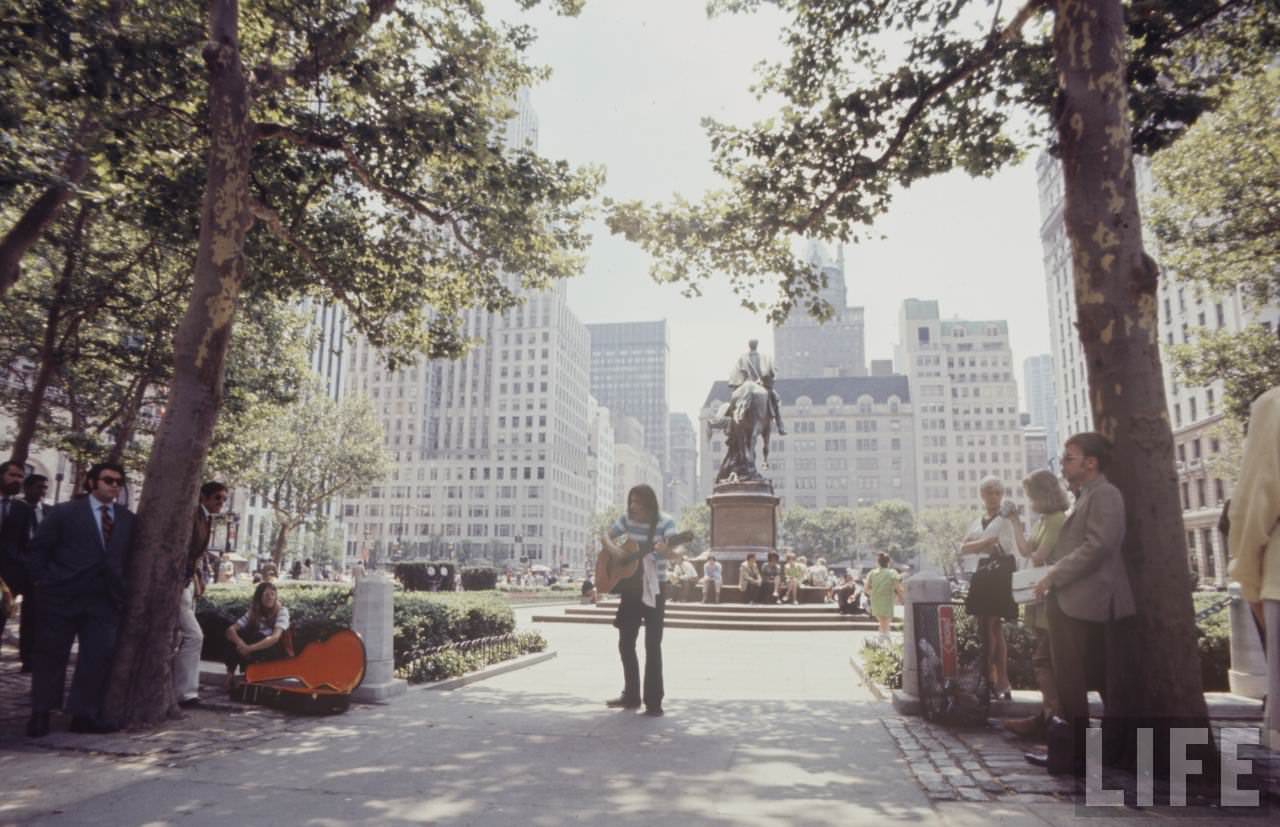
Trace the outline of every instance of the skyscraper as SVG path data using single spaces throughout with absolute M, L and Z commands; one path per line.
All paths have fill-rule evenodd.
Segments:
M 796 308 L 785 322 L 774 330 L 775 365 L 780 378 L 806 378 L 866 375 L 864 327 L 864 308 L 848 306 L 842 249 L 833 260 L 828 250 L 819 241 L 810 242 L 807 257 L 809 263 L 826 277 L 826 285 L 819 294 L 833 309 L 833 315 L 826 323 L 819 323 L 805 308 Z
M 667 507 L 673 517 L 677 517 L 688 507 L 693 504 L 698 494 L 697 434 L 693 422 L 686 413 L 671 413 L 669 418 L 670 460 L 670 469 L 667 475 Z
M 669 463 L 668 432 L 669 403 L 668 398 L 670 349 L 666 320 L 655 321 L 590 324 L 586 326 L 590 336 L 590 391 L 592 396 L 615 416 L 630 416 L 638 420 L 645 430 L 645 450 L 654 455 L 665 473 Z
M 1044 429 L 1048 459 L 1051 463 L 1059 454 L 1061 446 L 1061 438 L 1057 431 L 1057 409 L 1052 354 L 1042 354 L 1023 359 L 1023 377 L 1027 411 L 1030 425 Z

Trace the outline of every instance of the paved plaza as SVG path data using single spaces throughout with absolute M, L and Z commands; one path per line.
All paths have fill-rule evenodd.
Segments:
M 924 822 L 961 825 L 1067 823 L 1098 815 L 1077 806 L 1069 784 L 1030 769 L 1019 759 L 1023 745 L 993 730 L 952 733 L 898 715 L 860 683 L 848 657 L 860 648 L 865 634 L 669 631 L 666 640 L 667 716 L 658 720 L 602 707 L 621 687 L 612 628 L 550 624 L 540 628 L 557 655 L 552 659 L 452 691 L 415 689 L 387 706 L 356 706 L 346 715 L 321 719 L 292 718 L 267 710 L 216 702 L 157 732 L 103 736 L 52 735 L 35 743 L 19 736 L 26 676 L 17 675 L 7 646 L 0 681 L 0 774 L 7 792 L 0 800 L 0 824 L 120 825 L 285 824 L 293 825 L 394 824 L 838 825 Z M 1233 821 L 1217 811 L 1124 812 L 1132 818 Z M 518 610 L 524 629 L 535 610 Z

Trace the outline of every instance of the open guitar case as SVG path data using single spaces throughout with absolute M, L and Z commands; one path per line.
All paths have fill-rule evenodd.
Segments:
M 315 715 L 340 714 L 348 709 L 352 694 L 363 681 L 366 668 L 366 653 L 363 641 L 354 630 L 342 629 L 325 640 L 307 644 L 300 655 L 290 658 L 251 664 L 247 667 L 244 681 L 233 688 L 230 694 L 232 700 L 269 706 L 292 714 Z

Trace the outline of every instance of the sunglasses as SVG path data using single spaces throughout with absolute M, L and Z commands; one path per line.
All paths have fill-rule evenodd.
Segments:
M 104 484 L 115 486 L 119 486 L 124 484 L 124 478 L 120 477 L 100 476 L 97 481 Z

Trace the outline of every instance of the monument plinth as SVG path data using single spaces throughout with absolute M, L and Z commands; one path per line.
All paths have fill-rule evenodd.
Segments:
M 716 484 L 713 494 L 707 500 L 710 510 L 711 553 L 722 563 L 725 584 L 735 584 L 739 582 L 738 571 L 747 554 L 754 554 L 758 562 L 763 563 L 768 553 L 776 548 L 778 505 L 781 499 L 774 494 L 772 483 L 768 479 L 739 482 L 723 482 Z

